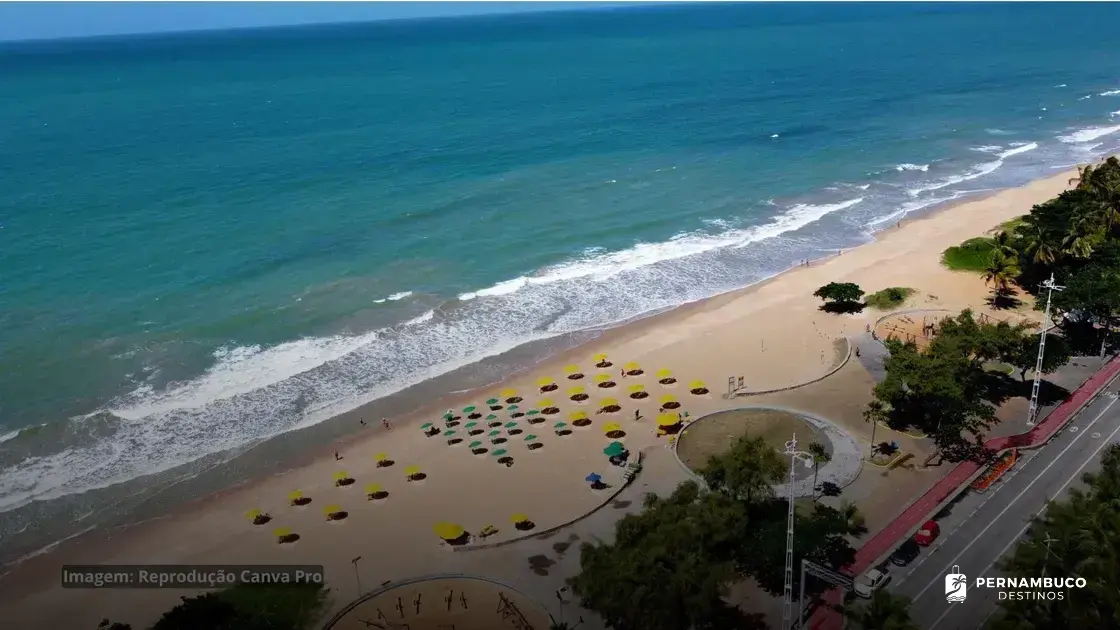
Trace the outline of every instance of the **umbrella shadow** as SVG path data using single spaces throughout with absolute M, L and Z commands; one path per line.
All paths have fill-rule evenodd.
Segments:
M 348 517 L 348 512 L 343 510 L 335 512 L 332 512 L 326 516 L 327 521 L 336 522 L 344 520 Z
M 295 533 L 291 533 L 282 536 L 278 536 L 278 544 L 292 544 L 300 540 L 300 535 Z
M 542 408 L 541 413 L 545 415 L 554 415 L 560 412 L 559 407 L 547 407 L 543 409 Z
M 538 554 L 527 558 L 530 570 L 532 570 L 537 576 L 549 576 L 549 569 L 557 564 L 556 561 L 542 554 Z
M 447 441 L 448 446 L 455 446 L 460 444 L 464 441 L 463 440 L 462 438 L 452 438 Z
M 599 491 L 605 490 L 611 488 L 612 486 L 600 480 L 595 482 L 590 483 L 589 485 L 592 490 Z
M 252 521 L 253 525 L 262 525 L 266 524 L 272 520 L 272 516 L 267 513 L 264 513 L 255 515 Z
M 582 379 L 586 376 L 582 373 L 578 372 L 577 373 L 569 374 L 567 377 L 568 380 L 573 380 L 573 381 Z
M 605 433 L 605 437 L 612 439 L 623 439 L 626 435 L 625 431 L 619 430 L 616 430 Z
M 639 368 L 640 369 L 637 369 L 626 371 L 626 375 L 629 376 L 640 376 L 644 374 L 644 370 Z
M 613 363 L 607 360 L 603 360 L 595 364 L 595 367 L 601 369 L 605 369 L 613 367 Z
M 537 442 L 533 442 L 528 445 L 527 450 L 532 451 L 538 450 L 544 447 L 543 443 Z
M 611 507 L 615 509 L 625 509 L 632 505 L 632 501 L 626 500 L 615 500 L 611 502 Z
M 574 394 L 568 398 L 574 402 L 583 402 L 589 399 L 589 395 L 585 393 L 578 394 Z
M 536 524 L 530 520 L 526 520 L 515 523 L 515 528 L 520 531 L 530 531 L 536 527 Z
M 427 477 L 426 473 L 421 472 L 408 476 L 407 481 L 411 482 L 415 482 L 424 481 Z
M 450 420 L 452 421 L 447 421 L 445 424 L 446 428 L 452 428 L 456 427 L 460 425 L 460 422 L 455 420 Z M 438 428 L 437 431 L 438 433 Z
M 620 405 L 614 404 L 616 405 L 607 405 L 600 408 L 598 412 L 609 414 L 618 412 L 622 409 Z
M 510 456 L 503 456 L 497 460 L 498 463 L 507 467 L 512 467 L 514 462 L 514 458 Z
M 690 393 L 694 395 L 700 396 L 708 394 L 709 390 L 705 387 L 695 388 L 690 390 Z
M 349 477 L 339 479 L 335 481 L 335 487 L 347 487 L 355 483 L 355 479 Z
M 489 452 L 489 449 L 484 447 L 480 447 L 471 450 L 472 454 L 479 456 L 484 455 Z
M 639 400 L 644 399 L 649 397 L 648 392 L 642 391 L 634 392 L 628 396 L 632 399 Z
M 658 383 L 664 386 L 671 386 L 677 384 L 677 379 L 670 377 L 659 379 Z
M 392 467 L 395 463 L 395 461 L 390 459 L 384 459 L 386 460 L 381 460 L 377 462 L 377 468 L 385 468 Z
M 585 418 L 581 418 L 583 419 L 578 419 L 572 422 L 572 425 L 582 428 L 592 425 L 592 420 Z
M 438 427 L 433 427 L 424 431 L 426 437 L 430 438 L 439 435 L 441 431 Z M 449 422 L 449 426 L 451 426 Z
M 510 414 L 511 419 L 512 418 L 520 418 L 525 416 L 525 413 L 518 411 L 519 412 L 514 412 Z
M 492 444 L 498 445 L 506 443 L 508 441 L 507 438 L 503 437 L 497 437 L 492 440 L 491 439 Z
M 489 408 L 492 411 L 498 411 L 504 408 L 503 407 L 502 405 L 490 405 Z
M 540 387 L 540 393 L 546 393 L 556 391 L 559 387 L 555 384 L 551 384 Z
M 523 401 L 523 398 L 519 396 L 513 396 L 504 400 L 508 404 L 517 404 Z
M 530 418 L 526 421 L 532 425 L 536 425 L 545 422 L 545 418 L 540 416 L 537 416 Z
M 617 384 L 611 380 L 598 383 L 597 386 L 602 389 L 607 389 L 615 387 Z
M 515 429 L 510 429 L 508 430 L 508 434 L 512 436 L 519 435 L 523 433 L 523 430 L 518 428 L 513 428 Z
M 445 543 L 451 546 L 461 546 L 466 544 L 470 542 L 471 538 L 471 533 L 463 531 L 465 532 L 458 537 L 454 539 L 444 539 Z
M 482 414 L 476 411 L 469 414 L 467 417 L 472 420 L 476 420 L 482 417 Z
M 485 430 L 483 429 L 473 429 L 468 432 L 469 437 L 470 436 L 476 436 L 481 434 L 485 432 Z
M 312 498 L 304 496 L 296 499 L 291 500 L 290 503 L 293 506 L 298 507 L 302 507 L 307 505 L 312 502 Z
M 555 432 L 557 436 L 563 437 L 571 435 L 573 433 L 572 430 L 568 429 L 563 429 Z
M 670 401 L 662 404 L 661 407 L 662 410 L 669 410 L 678 409 L 681 407 L 681 403 L 674 401 Z
M 376 501 L 383 500 L 389 496 L 389 492 L 382 490 L 375 492 L 371 493 L 367 493 L 367 500 Z

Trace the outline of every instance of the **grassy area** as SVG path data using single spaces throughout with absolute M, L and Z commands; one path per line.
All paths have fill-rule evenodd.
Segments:
M 991 238 L 983 237 L 976 237 L 968 240 L 957 246 L 950 247 L 942 253 L 942 264 L 953 271 L 962 271 L 983 272 L 991 262 L 994 243 Z
M 1024 216 L 1017 217 L 1005 222 L 1000 225 L 999 231 L 1005 232 L 1012 235 L 1017 228 L 1024 223 Z
M 996 372 L 1011 375 L 1015 372 L 1015 368 L 1008 364 L 1000 362 L 992 362 L 984 364 L 984 369 L 991 372 Z
M 865 299 L 867 306 L 880 310 L 889 310 L 902 305 L 916 291 L 912 288 L 906 287 L 890 287 L 868 295 Z

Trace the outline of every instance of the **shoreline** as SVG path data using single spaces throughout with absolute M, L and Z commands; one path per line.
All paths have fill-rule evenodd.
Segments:
M 96 523 L 44 545 L 24 546 L 14 559 L 0 558 L 0 579 L 18 569 L 22 563 L 99 534 L 115 535 L 176 514 L 189 512 L 193 507 L 236 491 L 250 489 L 268 480 L 334 458 L 332 452 L 361 445 L 384 435 L 380 419 L 387 416 L 394 426 L 412 426 L 418 418 L 441 414 L 446 408 L 456 408 L 477 398 L 479 392 L 533 371 L 560 367 L 589 352 L 592 344 L 614 345 L 638 338 L 654 327 L 669 323 L 706 309 L 717 309 L 800 272 L 829 264 L 844 253 L 859 251 L 908 226 L 970 204 L 980 203 L 1006 192 L 1024 189 L 1038 182 L 1068 178 L 1077 171 L 1071 169 L 1012 188 L 979 191 L 973 195 L 916 210 L 881 229 L 868 233 L 870 240 L 848 249 L 810 260 L 807 266 L 793 266 L 743 287 L 633 317 L 614 324 L 601 325 L 521 345 L 410 386 L 335 415 L 319 423 L 282 433 L 245 447 L 231 457 L 221 458 L 230 451 L 214 454 L 175 468 L 82 493 L 96 495 L 113 493 L 115 489 L 135 486 L 147 489 L 152 480 L 208 459 L 222 459 L 194 474 L 173 479 L 165 487 L 107 523 Z M 201 486 L 172 497 L 163 496 L 182 486 Z M 484 377 L 485 383 L 474 377 L 495 367 L 508 369 Z M 368 425 L 361 427 L 359 420 L 365 418 Z M 66 500 L 66 495 L 46 501 Z
M 1023 185 L 934 209 L 876 233 L 869 242 L 802 267 L 795 267 L 744 288 L 689 303 L 601 332 L 590 341 L 571 345 L 498 381 L 534 397 L 530 374 L 557 373 L 566 362 L 582 363 L 590 352 L 605 351 L 618 363 L 634 359 L 651 368 L 670 366 L 682 378 L 703 377 L 718 394 L 726 375 L 755 371 L 751 379 L 782 376 L 796 382 L 814 374 L 817 351 L 836 338 L 863 332 L 865 321 L 878 315 L 872 309 L 857 317 L 820 316 L 811 288 L 832 281 L 858 281 L 870 292 L 888 286 L 916 286 L 939 307 L 962 309 L 987 292 L 976 275 L 946 271 L 940 264 L 940 251 L 1017 216 L 1068 187 L 1071 170 Z M 393 431 L 384 431 L 371 403 L 323 422 L 329 439 L 312 446 L 302 445 L 270 475 L 248 475 L 233 485 L 178 504 L 163 504 L 161 515 L 136 523 L 98 529 L 61 542 L 52 549 L 8 567 L 0 579 L 5 603 L 32 628 L 44 625 L 43 615 L 114 616 L 112 604 L 139 617 L 167 609 L 161 599 L 191 593 L 167 592 L 138 600 L 126 593 L 98 591 L 105 599 L 98 611 L 89 611 L 79 603 L 95 596 L 81 591 L 60 592 L 56 587 L 58 564 L 161 562 L 176 563 L 239 559 L 276 562 L 276 554 L 310 554 L 345 580 L 354 573 L 341 546 L 356 543 L 345 536 L 301 542 L 299 548 L 278 550 L 275 544 L 237 524 L 248 507 L 268 508 L 267 497 L 281 497 L 293 487 L 315 492 L 337 467 L 344 466 L 360 479 L 373 467 L 368 453 L 382 449 L 432 468 L 435 479 L 463 479 L 463 470 L 479 464 L 461 464 L 441 445 L 421 440 L 414 426 L 468 402 L 478 402 L 478 393 L 497 384 L 484 374 L 487 385 L 433 397 L 410 412 L 393 417 Z M 406 547 L 430 539 L 403 525 L 379 529 L 373 539 L 361 538 L 360 545 L 390 545 L 374 575 L 398 580 L 414 573 L 415 562 L 443 565 L 451 561 L 440 551 Z M 505 494 L 518 501 L 538 500 L 538 509 L 575 510 L 589 502 L 585 490 L 574 499 L 541 491 L 560 468 L 534 473 L 532 458 L 552 456 L 528 456 Z M 453 489 L 440 503 L 430 485 L 408 518 L 419 517 L 423 530 L 452 508 L 472 509 L 471 492 L 486 487 L 485 475 L 505 474 L 493 467 L 473 468 L 471 489 Z M 696 417 L 729 404 L 713 395 L 693 407 Z M 241 456 L 275 456 L 271 440 L 250 448 Z M 764 361 L 748 359 L 762 337 Z M 319 532 L 305 514 L 300 531 Z M 566 468 L 581 467 L 580 459 L 553 462 Z M 361 527 L 362 514 L 356 514 L 344 527 Z M 416 553 L 399 558 L 391 550 L 407 548 Z M 287 442 L 298 442 L 304 431 L 288 433 Z M 355 429 L 363 415 L 368 421 L 364 431 Z M 343 454 L 343 464 L 335 463 L 332 450 Z M 490 557 L 483 552 L 453 556 Z M 410 488 L 398 501 L 409 501 Z M 551 525 L 542 518 L 542 530 Z

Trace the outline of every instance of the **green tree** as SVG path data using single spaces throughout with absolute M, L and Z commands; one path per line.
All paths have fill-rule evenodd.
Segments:
M 856 284 L 832 282 L 817 289 L 813 295 L 822 299 L 826 303 L 820 308 L 826 312 L 839 313 L 857 312 L 862 309 L 863 305 L 860 301 L 865 292 Z
M 761 437 L 752 437 L 744 435 L 739 437 L 726 452 L 712 457 L 698 473 L 712 490 L 752 503 L 762 499 L 770 499 L 773 495 L 772 486 L 777 483 L 781 483 L 788 471 L 788 466 L 782 456 Z
M 1020 273 L 1020 269 L 1016 258 L 1000 250 L 996 250 L 993 254 L 991 261 L 985 270 L 983 276 L 986 283 L 992 286 L 994 291 L 1005 294 L 1011 292 L 1013 284 Z
M 909 598 L 900 595 L 896 595 L 884 589 L 879 589 L 874 592 L 871 599 L 867 602 L 854 605 L 845 609 L 845 616 L 846 620 L 860 630 L 918 630 L 918 626 L 911 620 L 909 612 L 910 602 Z
M 1115 506 L 1120 505 L 1120 445 L 1110 445 L 1103 453 L 1100 472 L 1083 475 L 1084 489 L 1071 489 L 1068 499 L 1050 503 L 1043 518 L 1035 518 L 1026 537 L 1018 543 L 1010 557 L 999 568 L 1009 576 L 1034 578 L 1045 576 L 1085 578 L 1087 587 L 1066 590 L 1064 599 L 1015 600 L 999 602 L 1001 614 L 991 627 L 1001 630 L 1015 630 L 1022 628 L 1120 628 L 1120 573 L 1116 570 L 1120 557 L 1120 520 Z
M 813 482 L 814 496 L 817 488 L 817 482 L 820 465 L 831 461 L 831 455 L 823 445 L 817 442 L 809 443 L 807 449 L 813 459 L 814 475 Z
M 1049 374 L 1066 364 L 1072 357 L 1072 349 L 1063 336 L 1050 334 L 1047 339 L 1043 360 L 1042 374 Z M 1025 381 L 1027 372 L 1034 369 L 1037 361 L 1039 342 L 1037 336 L 1026 336 L 1021 339 L 1014 355 L 1008 356 L 1006 362 L 1018 368 L 1020 372 L 1021 380 Z

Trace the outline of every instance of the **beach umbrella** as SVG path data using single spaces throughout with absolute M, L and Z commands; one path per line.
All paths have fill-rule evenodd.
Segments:
M 452 412 L 448 412 L 443 415 L 444 420 L 450 420 L 454 418 L 454 414 Z
M 485 401 L 487 405 L 496 405 L 500 403 L 499 399 L 495 398 L 490 398 Z
M 465 424 L 463 428 L 470 429 L 476 427 L 479 423 L 476 421 L 472 421 Z
M 426 430 L 430 429 L 433 425 L 433 423 L 429 422 L 424 424 L 419 427 L 424 430 Z
M 256 520 L 256 519 L 264 514 L 260 509 L 252 509 L 247 511 L 245 515 L 250 521 Z
M 513 412 L 518 410 L 519 406 L 515 404 L 511 405 L 510 405 L 506 408 L 508 412 Z
M 477 408 L 473 405 L 465 407 L 464 407 L 462 411 L 464 413 L 469 413 L 467 414 L 474 412 Z
M 341 506 L 336 504 L 332 504 L 327 506 L 323 508 L 323 514 L 328 516 L 339 513 L 344 511 Z
M 365 486 L 364 491 L 368 494 L 375 494 L 379 493 L 383 491 L 383 487 L 381 485 L 374 483 Z
M 517 424 L 519 423 L 512 421 L 505 423 L 504 427 L 508 429 L 515 428 L 519 425 Z
M 554 402 L 550 399 L 546 398 L 538 402 L 538 407 L 543 409 L 555 406 Z
M 615 457 L 619 456 L 627 450 L 621 442 L 616 441 L 609 444 L 603 451 L 604 454 L 609 457 Z
M 387 461 L 389 458 L 388 454 L 384 452 L 380 452 L 375 455 L 375 460 L 379 462 L 383 461 Z
M 580 372 L 580 367 L 574 364 L 570 364 L 564 367 L 564 372 L 567 374 L 575 374 Z
M 585 481 L 591 483 L 595 483 L 599 482 L 603 478 L 598 474 L 593 472 L 588 475 L 585 479 Z
M 348 472 L 344 471 L 339 471 L 333 474 L 333 479 L 336 481 L 344 480 L 349 478 Z
M 604 361 L 609 357 L 606 353 L 598 353 L 593 356 L 593 360 L 597 363 Z
M 607 374 L 600 374 L 595 376 L 593 380 L 597 383 L 603 383 L 611 381 L 612 379 L 611 375 Z
M 293 535 L 292 529 L 284 527 L 282 528 L 276 528 L 273 532 L 274 536 L 281 542 Z
M 523 513 L 518 513 L 511 516 L 510 521 L 511 523 L 516 524 L 526 522 L 530 520 L 529 516 Z
M 468 446 L 469 449 L 474 449 L 479 447 L 483 445 L 481 441 L 472 441 Z
M 451 437 L 455 436 L 457 432 L 454 430 L 447 430 L 443 432 L 443 437 Z
M 433 530 L 441 539 L 449 541 L 458 539 L 465 534 L 465 529 L 460 525 L 452 523 L 442 522 L 433 526 Z
M 494 414 L 488 414 L 485 419 L 486 421 L 490 421 L 498 419 L 498 417 Z
M 660 401 L 662 404 L 669 403 L 677 402 L 676 396 L 670 395 L 665 395 L 661 397 Z
M 583 411 L 574 411 L 569 414 L 569 420 L 578 420 L 587 419 L 587 413 Z
M 554 424 L 554 428 L 555 430 L 559 430 L 563 429 L 567 427 L 567 423 L 561 421 Z
M 405 476 L 413 476 L 421 473 L 421 468 L 417 465 L 413 465 L 406 467 L 405 472 Z
M 300 500 L 304 498 L 304 493 L 299 490 L 294 490 L 288 494 L 288 500 L 291 502 Z
M 667 378 L 672 376 L 672 371 L 666 368 L 661 368 L 656 373 L 656 377 L 659 379 Z
M 567 395 L 572 396 L 581 395 L 579 394 L 584 394 L 586 390 L 583 386 L 578 386 L 567 389 Z
M 623 369 L 627 371 L 627 372 L 641 369 L 639 363 L 631 361 L 624 365 Z
M 607 423 L 603 428 L 604 433 L 610 433 L 616 431 L 621 431 L 622 427 L 617 423 Z
M 542 377 L 537 380 L 536 383 L 539 387 L 544 387 L 555 384 L 555 379 L 548 377 Z
M 637 384 L 629 386 L 628 391 L 632 393 L 636 393 L 641 392 L 645 390 L 645 386 L 641 384 Z
M 496 437 L 500 435 L 501 431 L 496 429 L 491 431 L 488 435 L 488 437 Z
M 512 398 L 517 396 L 517 391 L 511 388 L 507 388 L 500 392 L 499 396 L 504 399 Z
M 689 385 L 689 389 L 706 389 L 706 384 L 701 380 L 693 380 Z
M 527 441 L 533 441 L 539 438 L 534 434 L 530 434 L 526 436 L 525 436 L 524 440 Z
M 658 426 L 663 427 L 669 427 L 674 426 L 680 423 L 680 418 L 674 414 L 660 414 L 657 419 Z
M 532 409 L 528 411 L 526 415 L 530 416 L 534 416 L 540 414 L 540 411 L 536 409 Z
M 508 451 L 505 449 L 498 449 L 494 451 L 493 451 L 492 455 L 499 457 L 506 455 Z
M 614 398 L 604 398 L 600 403 L 600 408 L 610 407 L 611 406 L 620 406 L 618 400 Z

